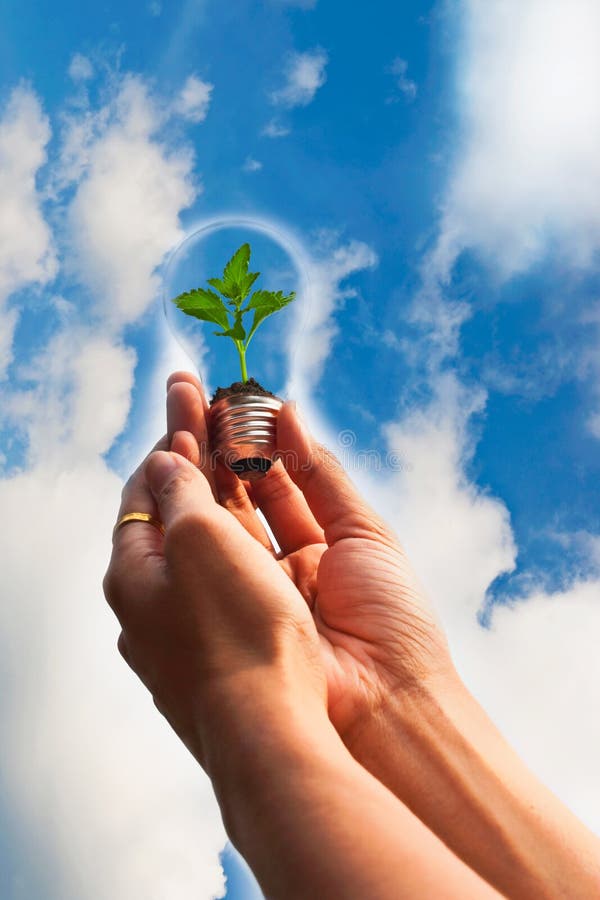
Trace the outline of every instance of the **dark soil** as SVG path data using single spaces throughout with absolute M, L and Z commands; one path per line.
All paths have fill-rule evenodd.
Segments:
M 218 387 L 215 392 L 210 402 L 211 406 L 218 401 L 226 397 L 236 394 L 249 394 L 262 396 L 275 397 L 276 395 L 264 388 L 253 378 L 249 378 L 247 382 L 234 382 L 228 387 Z

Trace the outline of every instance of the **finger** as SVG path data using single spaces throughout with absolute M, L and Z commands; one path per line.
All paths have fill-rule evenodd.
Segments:
M 190 462 L 176 453 L 158 451 L 149 457 L 145 466 L 145 474 L 147 483 L 158 508 L 160 519 L 164 526 L 167 540 L 171 532 L 185 533 L 188 526 L 191 531 L 197 531 L 204 524 L 208 526 L 216 510 L 220 510 L 222 515 L 226 515 L 215 501 L 208 480 Z
M 182 456 L 198 468 L 200 461 L 200 454 L 198 444 L 196 439 L 190 432 L 182 431 L 176 431 L 171 439 L 170 450 Z
M 343 538 L 350 537 L 391 537 L 384 523 L 361 497 L 335 456 L 312 438 L 298 416 L 293 404 L 286 403 L 278 414 L 278 450 L 291 478 L 301 491 L 316 520 L 323 529 L 326 542 L 330 545 Z
M 159 515 L 157 506 L 148 488 L 145 477 L 145 465 L 148 455 L 130 477 L 122 490 L 120 507 L 117 517 L 117 523 L 126 513 L 137 512 L 147 513 L 157 520 Z M 144 543 L 141 549 L 154 550 L 162 545 L 162 537 L 159 531 L 149 523 L 133 521 L 117 528 L 113 535 L 113 553 L 111 557 L 112 566 L 116 552 L 127 552 L 136 541 L 140 540 Z M 156 444 L 151 452 L 168 449 L 168 436 L 164 436 Z
M 254 505 L 244 482 L 240 481 L 237 475 L 225 466 L 221 461 L 217 460 L 215 470 L 215 478 L 219 503 L 231 513 L 241 523 L 248 533 L 272 553 L 274 553 L 273 544 L 262 523 L 256 513 Z
M 326 544 L 312 544 L 299 551 L 291 553 L 279 561 L 280 566 L 296 586 L 298 590 L 311 610 L 313 610 L 316 602 L 318 591 L 318 569 L 323 553 L 328 549 Z
M 178 388 L 171 398 L 167 397 L 167 413 L 169 433 L 158 441 L 151 452 L 168 449 L 172 435 L 177 431 L 190 431 L 197 440 L 202 428 L 198 423 L 197 397 L 203 402 L 202 388 L 197 378 L 190 373 L 176 372 L 168 379 L 167 386 L 168 390 L 177 383 L 188 382 L 193 392 L 192 396 L 184 389 L 185 396 Z M 123 488 L 118 518 L 128 512 L 137 511 L 157 515 L 157 509 L 154 499 L 148 490 L 145 477 L 145 466 L 149 453 L 128 480 Z M 188 440 L 180 448 L 184 451 L 181 455 L 194 456 Z
M 150 522 L 131 520 L 119 525 L 122 515 L 133 512 L 147 513 L 155 520 L 160 521 L 158 506 L 148 487 L 145 476 L 145 466 L 143 463 L 131 477 L 123 489 L 121 506 L 113 538 L 113 546 L 110 561 L 103 583 L 104 593 L 107 601 L 122 624 L 126 621 L 131 603 L 130 590 L 134 579 L 136 592 L 145 595 L 150 593 L 157 573 L 157 562 L 164 566 L 163 546 L 164 542 L 162 532 Z M 162 452 L 168 445 L 166 435 L 155 447 Z
M 167 395 L 167 432 L 170 439 L 176 431 L 186 431 L 192 433 L 199 444 L 207 441 L 206 409 L 204 396 L 195 385 L 188 382 L 181 381 L 172 383 L 168 388 Z
M 196 387 L 201 396 L 204 397 L 204 390 L 200 379 L 195 375 L 189 372 L 182 370 L 177 370 L 168 377 L 167 382 L 167 392 L 173 384 L 181 382 L 186 382 Z
M 289 554 L 309 545 L 323 543 L 325 539 L 322 529 L 315 519 L 302 492 L 290 477 L 280 459 L 271 468 L 266 476 L 254 482 L 252 486 L 252 495 L 266 519 L 283 553 Z
M 168 382 L 167 405 L 167 432 L 170 439 L 177 431 L 190 432 L 196 440 L 199 450 L 198 465 L 208 479 L 216 497 L 216 488 L 213 468 L 210 464 L 207 415 L 208 409 L 205 396 L 197 379 L 187 373 L 173 373 Z M 191 381 L 176 381 L 172 380 L 185 374 Z
M 208 450 L 207 407 L 205 396 L 198 379 L 188 373 L 173 373 L 168 380 L 167 414 L 168 434 L 172 437 L 170 449 L 186 458 L 201 469 L 211 484 L 213 492 L 221 504 L 235 516 L 252 536 L 268 549 L 272 551 L 272 544 L 264 527 L 255 513 L 254 507 L 243 484 L 235 474 L 216 461 L 216 465 L 211 466 Z M 189 434 L 194 435 L 200 452 L 194 453 L 189 438 Z M 183 433 L 188 434 L 184 439 Z
M 156 452 L 150 457 L 146 465 L 146 477 L 165 526 L 165 560 L 181 585 L 205 583 L 210 586 L 209 596 L 215 599 L 215 585 L 219 586 L 220 596 L 228 598 L 232 605 L 244 605 L 248 596 L 264 609 L 257 619 L 265 624 L 264 613 L 280 616 L 285 609 L 305 619 L 305 605 L 298 592 L 274 561 L 241 526 L 239 522 L 215 501 L 206 478 L 185 459 L 174 453 Z

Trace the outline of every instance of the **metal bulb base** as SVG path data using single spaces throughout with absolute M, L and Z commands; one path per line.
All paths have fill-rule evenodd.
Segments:
M 251 481 L 261 478 L 269 471 L 277 446 L 277 417 L 283 401 L 275 397 L 253 394 L 233 394 L 219 400 L 212 405 L 210 411 L 210 436 L 212 453 L 241 478 Z

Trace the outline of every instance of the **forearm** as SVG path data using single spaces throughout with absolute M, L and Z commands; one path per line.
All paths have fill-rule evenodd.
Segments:
M 357 759 L 397 796 L 462 859 L 506 895 L 517 900 L 534 898 L 581 900 L 600 895 L 600 843 L 554 795 L 537 780 L 508 745 L 458 678 L 434 696 L 430 691 L 393 696 L 376 717 L 347 736 L 348 747 Z
M 267 897 L 285 900 L 313 896 L 351 900 L 397 900 L 401 898 L 494 898 L 498 894 L 454 856 L 403 804 L 353 760 L 329 724 L 304 727 L 286 717 L 280 726 L 272 717 L 258 744 L 241 751 L 237 740 L 228 742 L 229 750 L 211 772 L 228 833 L 255 873 Z

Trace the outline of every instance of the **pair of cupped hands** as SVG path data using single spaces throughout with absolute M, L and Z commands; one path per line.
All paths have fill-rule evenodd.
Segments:
M 225 742 L 235 741 L 241 753 L 258 753 L 270 734 L 293 722 L 311 731 L 327 720 L 354 754 L 369 721 L 384 714 L 390 699 L 444 679 L 453 670 L 446 642 L 395 535 L 358 494 L 337 460 L 311 437 L 292 403 L 285 403 L 278 418 L 278 447 L 281 458 L 264 478 L 249 486 L 220 464 L 205 466 L 209 409 L 200 384 L 190 373 L 172 374 L 167 385 L 167 433 L 124 486 L 120 513 L 145 512 L 164 523 L 164 536 L 150 524 L 136 521 L 115 531 L 112 557 L 104 582 L 106 596 L 122 627 L 118 650 L 152 694 L 156 706 L 212 778 Z M 277 553 L 256 511 L 262 512 L 280 548 Z

